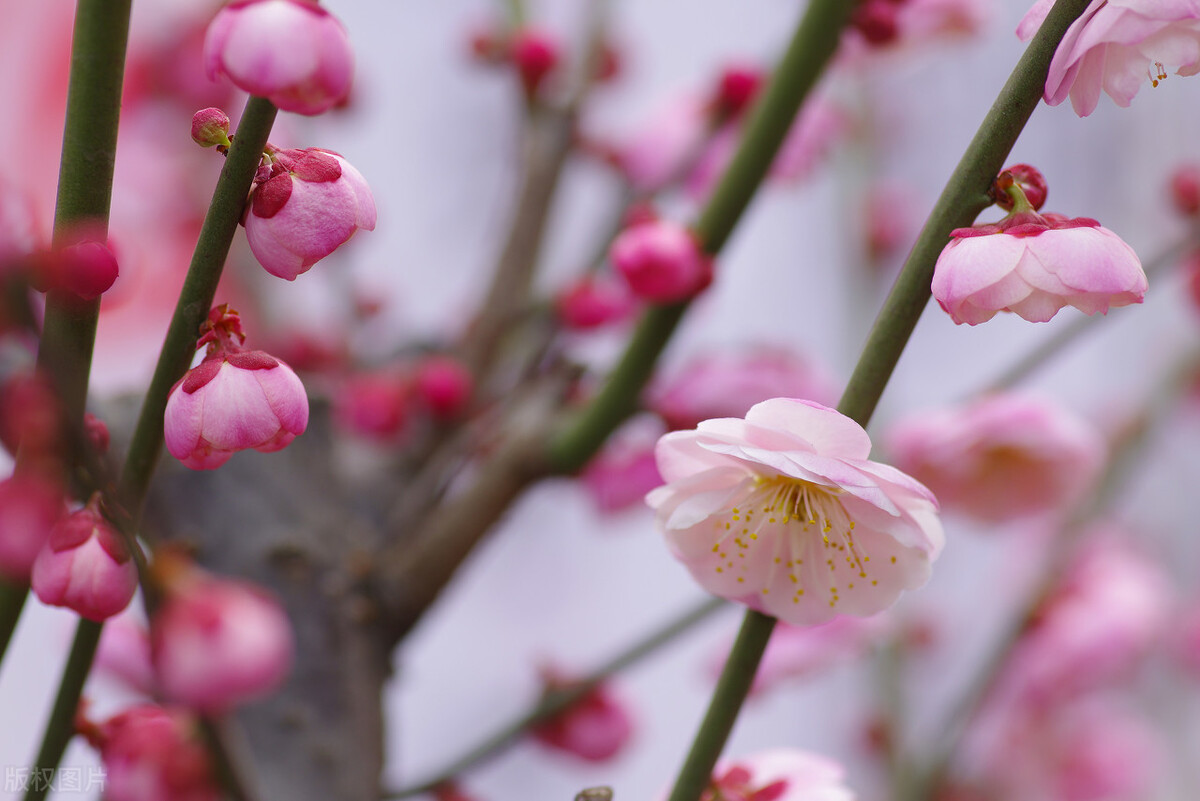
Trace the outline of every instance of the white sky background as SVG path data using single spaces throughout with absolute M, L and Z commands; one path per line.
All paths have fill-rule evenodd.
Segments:
M 466 32 L 502 4 L 329 1 L 359 49 L 359 92 L 351 114 L 294 125 L 283 144 L 326 147 L 343 153 L 370 181 L 378 201 L 379 227 L 293 284 L 278 283 L 280 307 L 319 308 L 330 280 L 383 289 L 392 300 L 383 327 L 402 333 L 445 335 L 486 286 L 483 274 L 504 232 L 513 193 L 517 100 L 514 84 L 465 58 Z M 386 698 L 392 718 L 388 779 L 420 778 L 522 711 L 537 693 L 535 664 L 542 658 L 583 671 L 701 597 L 684 571 L 669 558 L 644 509 L 597 521 L 580 489 L 556 482 L 531 492 L 463 572 L 396 659 L 397 679 Z M 755 203 L 722 256 L 715 289 L 695 305 L 667 359 L 676 364 L 701 347 L 763 341 L 799 346 L 845 380 L 877 308 L 877 299 L 851 299 L 842 266 L 857 249 L 853 199 L 865 168 L 845 149 L 812 180 L 793 187 L 773 186 Z M 1147 259 L 1181 229 L 1163 196 L 1165 177 L 1176 160 L 1198 157 L 1200 80 L 1171 77 L 1155 90 L 1145 85 L 1130 109 L 1117 109 L 1106 96 L 1093 116 L 1080 121 L 1068 107 L 1039 107 L 1010 160 L 1037 164 L 1051 185 L 1047 210 L 1098 218 Z M 620 801 L 657 797 L 680 763 L 712 686 L 707 661 L 737 623 L 730 614 L 619 680 L 617 688 L 635 706 L 637 740 L 613 763 L 587 768 L 524 744 L 471 776 L 465 784 L 485 801 L 571 798 L 582 786 L 612 784 Z M 628 58 L 621 83 L 600 93 L 591 115 L 598 130 L 631 131 L 676 93 L 700 89 L 727 59 L 767 59 L 782 48 L 799 13 L 794 1 L 614 0 L 614 34 Z M 984 39 L 967 46 L 951 45 L 892 62 L 860 97 L 887 99 L 872 110 L 895 123 L 895 150 L 881 157 L 889 177 L 911 181 L 917 212 L 929 208 L 1022 49 L 1012 32 L 1027 3 L 996 2 L 994 23 Z M 1139 398 L 1196 330 L 1171 279 L 1153 282 L 1145 307 L 1114 310 L 1100 334 L 1057 361 L 1032 382 L 1097 420 L 1109 420 Z M 880 424 L 901 411 L 962 397 L 1075 316 L 1070 309 L 1045 326 L 1003 317 L 977 328 L 956 327 L 933 305 L 923 317 L 876 418 Z M 999 620 L 1008 583 L 1020 572 L 1003 540 L 981 538 L 951 520 L 950 543 L 930 587 L 906 600 L 917 608 L 944 610 L 948 646 L 967 654 L 937 675 L 942 688 L 957 686 Z M 863 670 L 847 670 L 822 682 L 781 691 L 748 707 L 727 751 L 734 755 L 783 744 L 807 747 L 858 765 L 853 742 L 869 695 Z M 0 715 L 8 725 L 0 725 L 0 770 L 29 761 L 58 675 L 72 616 L 31 603 L 0 676 Z M 582 164 L 568 170 L 543 259 L 548 276 L 568 276 L 586 257 L 615 187 L 603 171 Z M 567 36 L 573 35 L 579 0 L 531 3 L 531 15 Z M 1175 482 L 1196 483 L 1196 462 L 1177 452 L 1166 460 Z M 876 778 L 852 768 L 849 782 L 868 799 Z M 1173 511 L 1153 508 L 1140 517 L 1169 526 Z M 71 764 L 88 764 L 85 749 L 72 748 Z M 1169 491 L 1143 489 L 1153 499 Z

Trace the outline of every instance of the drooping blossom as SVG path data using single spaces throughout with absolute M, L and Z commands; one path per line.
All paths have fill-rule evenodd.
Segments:
M 825 757 L 796 749 L 779 748 L 740 758 L 721 760 L 715 767 L 710 784 L 701 795 L 701 801 L 813 801 L 854 801 L 855 795 L 844 783 L 844 770 L 839 764 Z
M 130 551 L 118 531 L 101 515 L 98 493 L 88 505 L 59 521 L 54 527 L 32 567 L 31 585 L 34 592 L 44 604 L 69 608 L 89 620 L 102 621 L 124 610 L 132 599 L 138 584 L 138 573 Z
M 997 393 L 963 405 L 916 413 L 895 422 L 888 431 L 888 449 L 896 466 L 928 486 L 946 510 L 957 509 L 985 521 L 1002 522 L 1054 511 L 1066 511 L 1092 483 L 1104 461 L 1106 449 L 1102 434 L 1087 421 L 1048 399 L 1011 393 Z
M 236 312 L 223 305 L 212 310 L 197 346 L 207 345 L 206 357 L 173 387 L 168 398 L 164 418 L 165 445 L 170 453 L 193 470 L 214 469 L 225 463 L 236 451 L 249 449 L 270 453 L 284 448 L 307 427 L 309 407 L 303 384 L 289 366 L 264 352 L 245 349 L 241 344 L 245 338 Z
M 166 598 L 151 620 L 151 652 L 158 686 L 166 698 L 199 711 L 218 714 L 273 691 L 285 678 L 292 664 L 293 641 L 290 623 L 276 599 L 259 587 L 243 581 L 218 577 L 186 564 L 177 564 L 181 558 L 173 554 L 166 558 L 174 562 L 166 567 Z
M 530 729 L 530 733 L 536 742 L 561 752 L 567 753 L 589 762 L 604 762 L 616 756 L 629 741 L 633 731 L 633 722 L 628 710 L 607 685 L 601 684 L 591 690 L 568 708 Z M 546 692 L 565 690 L 571 686 L 572 680 L 547 667 L 542 673 Z
M 222 796 L 218 789 L 208 751 L 201 739 L 198 720 L 187 711 L 177 708 L 145 704 L 129 708 L 100 725 L 87 723 L 81 728 L 90 743 L 99 750 L 105 773 L 104 798 L 108 801 L 218 801 Z
M 707 591 L 801 626 L 826 622 L 839 614 L 870 616 L 890 606 L 902 591 L 924 585 L 944 542 L 934 497 L 925 487 L 892 467 L 868 460 L 871 443 L 863 428 L 834 410 L 811 401 L 780 398 L 757 404 L 742 419 L 716 419 L 703 422 L 695 430 L 667 433 L 656 449 L 659 470 L 668 483 L 647 495 L 672 552 Z
M 627 228 L 618 235 L 611 246 L 610 255 L 613 266 L 624 278 L 635 295 L 648 302 L 665 304 L 683 301 L 696 295 L 711 283 L 713 275 L 712 258 L 703 252 L 694 234 L 679 223 L 665 220 L 659 220 Z
M 251 250 L 258 261 L 272 275 L 292 280 L 351 238 L 358 229 L 373 230 L 376 224 L 376 209 L 372 193 L 363 176 L 337 153 L 317 148 L 297 149 L 271 149 L 268 164 L 260 167 L 242 220 Z
M 0 482 L 0 577 L 23 584 L 29 581 L 35 560 L 49 538 L 51 531 L 64 512 L 64 500 L 61 492 L 55 484 L 38 476 L 15 475 Z
M 821 367 L 797 352 L 781 346 L 767 345 L 749 345 L 738 349 L 717 350 L 699 354 L 653 386 L 647 394 L 646 406 L 663 419 L 671 430 L 693 428 L 703 420 L 721 417 L 742 417 L 755 404 L 773 397 L 803 398 L 827 404 L 836 399 L 836 391 L 832 380 Z
M 1000 222 L 956 229 L 936 262 L 932 285 L 933 296 L 956 323 L 974 325 L 988 321 L 999 311 L 1010 311 L 1032 322 L 1046 322 L 1068 304 L 1088 314 L 1105 313 L 1111 308 L 1142 302 L 1148 284 L 1137 254 L 1115 234 L 1090 218 L 1070 218 L 1054 213 L 1039 214 L 1024 202 Z
M 319 114 L 345 100 L 349 94 L 354 70 L 354 56 L 346 31 L 338 20 L 313 0 L 234 0 L 219 11 L 208 28 L 203 51 L 204 67 L 211 81 L 223 73 L 238 87 L 254 95 L 265 97 L 281 109 L 307 115 Z
M 1191 76 L 1200 70 L 1200 6 L 1193 0 L 1092 0 L 1089 6 L 1068 28 L 1051 61 L 1043 96 L 1048 104 L 1057 105 L 1070 97 L 1073 109 L 1081 117 L 1091 114 L 1097 106 L 1102 89 L 1118 106 L 1127 107 L 1147 78 L 1156 87 L 1173 68 L 1179 76 Z M 1041 26 L 1053 4 L 1052 0 L 1038 0 L 1018 25 L 1017 34 L 1022 40 L 1029 40 Z

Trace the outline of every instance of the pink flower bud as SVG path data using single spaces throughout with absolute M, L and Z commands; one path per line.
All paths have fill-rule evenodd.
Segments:
M 84 416 L 84 424 L 85 434 L 89 443 L 98 454 L 103 454 L 107 452 L 110 442 L 110 433 L 106 424 L 94 414 L 86 412 Z
M 97 500 L 60 521 L 52 530 L 32 569 L 32 589 L 41 601 L 49 605 L 66 607 L 92 621 L 102 621 L 125 609 L 137 589 L 138 577 L 136 566 L 121 536 L 101 514 Z
M 765 81 L 766 77 L 762 69 L 756 65 L 734 64 L 725 67 L 718 80 L 712 101 L 712 108 L 717 115 L 723 117 L 732 117 L 740 115 L 752 103 Z
M 292 280 L 351 238 L 358 229 L 373 230 L 377 221 L 373 195 L 361 174 L 338 154 L 317 148 L 299 150 L 275 150 L 266 177 L 258 181 L 252 191 L 243 219 L 250 248 L 261 265 L 273 275 Z
M 575 756 L 590 762 L 604 762 L 614 757 L 628 741 L 632 733 L 632 721 L 624 706 L 614 697 L 606 686 L 601 683 L 568 708 L 531 729 L 530 733 L 537 742 L 549 747 Z M 548 669 L 543 672 L 547 691 L 564 689 L 570 686 L 570 681 Z
M 251 448 L 263 452 L 274 452 L 285 447 L 307 428 L 309 408 L 303 384 L 289 366 L 262 351 L 217 351 L 209 356 L 175 385 L 168 398 L 164 419 L 165 444 L 170 453 L 193 470 L 214 469 L 227 461 L 234 452 Z
M 217 145 L 226 147 L 230 145 L 229 133 L 230 119 L 224 111 L 218 108 L 205 108 L 195 113 L 192 119 L 191 130 L 191 136 L 196 143 L 206 148 Z
M 632 290 L 637 296 L 654 303 L 672 303 L 691 298 L 708 286 L 713 276 L 712 259 L 702 252 L 694 235 L 678 223 L 661 220 L 626 229 L 615 240 L 610 251 L 610 257 L 614 266 L 624 277 Z
M 168 580 L 167 597 L 151 622 L 151 649 L 159 686 L 166 697 L 202 712 L 217 714 L 274 690 L 285 678 L 291 666 L 293 646 L 291 627 L 286 615 L 275 599 L 253 584 L 220 578 L 188 566 Z
M 334 410 L 335 418 L 342 426 L 360 435 L 373 439 L 390 440 L 403 433 L 407 425 L 409 414 L 409 386 L 406 379 L 394 371 L 381 371 L 353 376 L 344 381 L 337 391 Z
M 48 379 L 41 372 L 13 374 L 0 388 L 0 441 L 10 454 L 16 454 L 18 447 L 23 448 L 23 459 L 34 453 L 52 456 L 61 446 L 60 415 L 61 411 L 58 399 Z
M 117 680 L 134 691 L 150 696 L 155 693 L 155 678 L 150 653 L 149 631 L 129 615 L 122 615 L 106 621 L 93 663 L 96 669 Z
M 1171 176 L 1170 183 L 1170 193 L 1175 209 L 1184 216 L 1193 217 L 1200 213 L 1200 165 L 1194 164 L 1186 164 L 1178 166 Z
M 546 78 L 557 66 L 561 58 L 560 53 L 561 47 L 556 37 L 545 30 L 533 27 L 524 27 L 516 33 L 511 43 L 511 57 L 517 69 L 523 87 L 528 96 L 534 96 Z
M 196 720 L 185 710 L 146 704 L 128 709 L 98 727 L 90 727 L 88 739 L 99 749 L 106 773 L 104 797 L 107 801 L 218 801 L 222 797 L 217 788 L 207 750 L 200 738 Z
M 14 476 L 0 482 L 0 576 L 12 581 L 22 583 L 29 581 L 35 560 L 49 538 L 51 530 L 64 512 L 62 494 L 50 482 L 31 476 Z
M 850 24 L 869 45 L 878 46 L 892 43 L 899 37 L 899 29 L 896 6 L 887 0 L 867 0 L 858 6 L 852 15 Z
M 634 310 L 636 302 L 625 284 L 619 283 L 608 277 L 585 276 L 559 293 L 555 299 L 555 309 L 560 320 L 567 329 L 586 330 L 597 328 L 628 318 Z
M 473 378 L 464 365 L 449 356 L 431 356 L 423 361 L 417 366 L 413 380 L 413 389 L 435 419 L 445 420 L 455 418 L 464 411 L 473 391 Z
M 254 95 L 265 97 L 281 109 L 307 115 L 319 114 L 345 100 L 350 92 L 355 57 L 342 24 L 317 3 L 306 0 L 236 0 L 222 8 L 209 26 L 203 52 L 206 73 L 212 81 L 224 73 L 240 88 Z
M 36 260 L 31 284 L 40 291 L 60 290 L 74 294 L 85 300 L 93 300 L 109 289 L 115 282 L 119 274 L 118 264 L 115 256 L 106 244 L 93 240 L 84 239 L 75 244 L 60 248 Z

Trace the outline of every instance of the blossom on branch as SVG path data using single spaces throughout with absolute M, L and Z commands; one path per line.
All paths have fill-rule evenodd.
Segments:
M 762 752 L 735 760 L 724 760 L 716 765 L 711 782 L 701 796 L 701 801 L 840 801 L 853 801 L 855 795 L 843 784 L 844 770 L 839 764 L 827 758 L 796 749 L 781 749 Z
M 660 440 L 656 452 L 659 469 L 667 483 L 646 496 L 672 551 L 704 589 L 795 625 L 823 623 L 839 614 L 870 616 L 890 606 L 902 591 L 924 585 L 944 541 L 934 496 L 922 485 L 894 468 L 868 460 L 871 441 L 857 422 L 813 401 L 778 398 L 754 405 L 743 420 L 729 418 L 704 421 L 695 430 L 669 433 Z

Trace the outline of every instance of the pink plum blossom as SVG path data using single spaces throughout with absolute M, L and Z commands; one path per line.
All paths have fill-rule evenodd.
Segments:
M 836 666 L 853 660 L 867 653 L 871 648 L 889 629 L 889 621 L 886 615 L 876 615 L 871 617 L 857 617 L 843 616 L 815 626 L 794 626 L 781 623 L 774 630 L 755 676 L 752 693 L 761 693 L 786 682 L 812 678 Z M 726 646 L 722 653 L 721 667 L 730 649 Z
M 546 78 L 555 70 L 562 58 L 561 53 L 562 48 L 558 38 L 547 30 L 531 26 L 526 26 L 516 32 L 509 45 L 509 54 L 520 78 L 523 89 L 528 97 L 534 97 Z
M 470 401 L 474 386 L 473 377 L 464 364 L 449 355 L 432 355 L 419 362 L 415 367 L 412 382 L 415 396 L 435 420 L 450 420 L 460 415 Z
M 792 350 L 775 345 L 749 345 L 739 349 L 718 350 L 697 355 L 651 389 L 646 400 L 647 407 L 659 415 L 671 429 L 693 428 L 707 418 L 744 416 L 754 404 L 778 396 L 809 399 L 822 403 L 831 403 L 837 397 L 834 383 L 821 367 Z
M 844 783 L 844 770 L 839 764 L 825 757 L 795 749 L 780 749 L 766 751 L 742 758 L 721 760 L 715 767 L 710 785 L 701 796 L 701 801 L 843 801 L 854 801 L 855 795 Z
M 584 468 L 580 476 L 583 485 L 597 510 L 603 515 L 619 512 L 642 502 L 647 492 L 661 485 L 663 481 L 657 467 L 654 451 L 657 440 L 664 432 L 662 422 L 648 415 L 641 415 L 632 419 L 620 428 Z
M 50 536 L 51 531 L 64 512 L 63 494 L 54 484 L 35 476 L 15 475 L 0 482 L 0 577 L 15 582 L 24 583 L 29 581 L 34 563 Z
M 628 742 L 633 732 L 632 719 L 626 707 L 606 684 L 599 684 L 566 709 L 532 728 L 529 733 L 540 744 L 564 753 L 568 753 L 589 762 L 604 762 L 616 756 Z M 550 669 L 545 669 L 543 678 L 548 692 L 570 688 L 571 680 Z
M 1028 211 L 1017 211 L 998 223 L 953 230 L 951 241 L 938 257 L 932 282 L 932 295 L 956 323 L 974 325 L 988 321 L 999 311 L 1010 311 L 1032 322 L 1047 322 L 1064 306 L 1071 305 L 1087 314 L 1106 313 L 1108 309 L 1142 302 L 1148 284 L 1137 254 L 1114 233 L 1088 217 L 1070 219 L 1058 214 Z
M 1051 61 L 1043 96 L 1049 105 L 1059 105 L 1069 96 L 1074 110 L 1081 117 L 1091 114 L 1097 106 L 1102 89 L 1121 107 L 1128 107 L 1147 77 L 1155 86 L 1167 77 L 1167 70 L 1173 68 L 1179 76 L 1191 76 L 1200 70 L 1200 4 L 1193 0 L 1093 0 L 1084 12 L 1068 28 Z M 1053 3 L 1049 0 L 1039 0 L 1023 18 L 1017 29 L 1017 35 L 1023 40 L 1031 39 L 1045 19 Z
M 1046 399 L 1002 392 L 966 404 L 911 415 L 891 425 L 887 446 L 896 466 L 925 484 L 936 494 L 944 509 L 957 509 L 985 521 L 1002 522 L 1054 511 L 1065 511 L 1088 488 L 1102 466 L 1107 448 L 1099 430 L 1067 409 Z
M 659 442 L 656 452 L 659 469 L 667 483 L 646 496 L 671 550 L 706 590 L 796 625 L 814 625 L 840 615 L 871 616 L 890 606 L 902 591 L 924 585 L 944 541 L 934 496 L 922 485 L 892 467 L 868 460 L 871 442 L 860 425 L 831 409 L 811 401 L 780 398 L 754 405 L 743 419 L 705 420 L 694 430 L 668 433 Z
M 636 307 L 636 302 L 627 285 L 607 276 L 588 275 L 571 284 L 558 293 L 554 302 L 557 317 L 567 329 L 588 330 L 602 327 L 628 318 Z
M 393 440 L 404 433 L 409 424 L 411 401 L 411 387 L 407 376 L 394 369 L 387 368 L 371 372 L 365 372 L 349 376 L 339 384 L 334 400 L 334 418 L 341 426 L 361 436 L 382 441 Z
M 339 21 L 317 3 L 309 0 L 235 0 L 222 8 L 210 24 L 204 43 L 203 55 L 205 70 L 211 81 L 223 73 L 238 87 L 254 95 L 265 97 L 281 109 L 307 115 L 318 114 L 345 100 L 350 92 L 355 59 L 347 34 Z
M 376 223 L 376 211 L 373 196 L 363 176 L 337 153 L 316 148 L 274 150 L 270 151 L 270 164 L 260 168 L 242 220 L 251 250 L 261 265 L 272 275 L 292 280 L 351 238 L 358 229 L 373 230 Z
M 127 613 L 110 619 L 105 624 L 97 649 L 94 661 L 96 670 L 116 679 L 129 688 L 149 697 L 155 693 L 155 680 L 151 657 L 149 633 L 146 627 Z
M 46 543 L 33 565 L 31 583 L 34 592 L 42 602 L 49 605 L 66 607 L 93 621 L 102 621 L 124 610 L 132 599 L 138 584 L 138 571 L 128 548 L 119 534 L 100 512 L 98 494 L 88 505 L 59 521 L 52 530 Z
M 681 224 L 664 220 L 659 220 L 633 226 L 620 233 L 611 246 L 610 255 L 614 268 L 622 275 L 635 295 L 652 303 L 675 303 L 691 298 L 709 285 L 713 275 L 712 259 L 701 250 L 695 235 Z
M 82 730 L 91 744 L 98 748 L 105 770 L 104 798 L 108 801 L 217 801 L 222 797 L 217 788 L 208 751 L 201 739 L 197 719 L 182 709 L 145 704 L 127 709 L 100 725 L 87 723 Z
M 170 453 L 193 470 L 213 469 L 225 463 L 235 452 L 251 448 L 263 452 L 273 452 L 284 448 L 307 427 L 309 407 L 303 384 L 293 371 L 281 361 L 261 351 L 243 349 L 236 339 L 244 338 L 235 314 L 223 306 L 210 313 L 209 331 L 199 342 L 208 345 L 208 352 L 201 364 L 191 370 L 172 388 L 168 398 L 164 418 L 165 445 Z
M 291 667 L 293 647 L 291 626 L 278 601 L 258 587 L 245 582 L 215 577 L 195 568 L 186 568 L 171 581 L 165 601 L 151 620 L 151 650 L 158 686 L 167 698 L 203 712 L 218 713 L 274 690 L 284 679 Z

